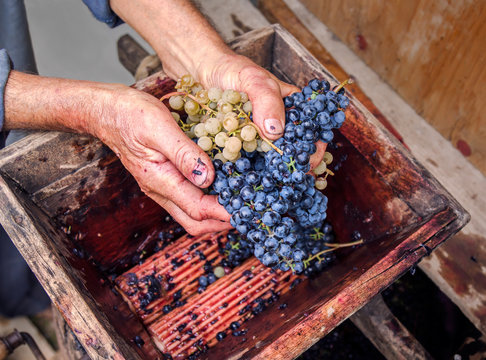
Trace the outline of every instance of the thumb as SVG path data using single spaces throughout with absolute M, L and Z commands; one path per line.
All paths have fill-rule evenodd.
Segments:
M 282 99 L 282 93 L 278 82 L 272 78 L 262 69 L 256 66 L 248 66 L 240 72 L 240 81 L 243 91 L 247 93 L 252 104 L 253 112 L 253 121 L 258 127 L 265 137 L 275 140 L 282 136 L 284 132 L 285 120 L 284 105 Z
M 211 160 L 208 155 L 183 132 L 174 120 L 172 116 L 165 106 L 159 104 L 160 111 L 157 117 L 153 117 L 157 123 L 148 131 L 144 132 L 148 147 L 159 151 L 190 181 L 195 185 L 202 188 L 208 187 L 212 182 L 214 178 L 214 170 Z

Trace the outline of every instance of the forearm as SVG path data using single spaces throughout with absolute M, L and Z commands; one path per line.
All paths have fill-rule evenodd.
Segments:
M 207 21 L 188 0 L 142 0 L 138 1 L 128 0 L 111 0 L 110 4 L 112 8 L 123 20 L 129 24 L 151 44 L 164 65 L 164 69 L 171 77 L 179 77 L 188 72 L 197 77 L 199 67 L 204 63 L 208 64 L 216 63 L 218 58 L 225 54 L 232 53 L 220 37 Z
M 101 117 L 105 107 L 103 105 L 105 100 L 111 92 L 113 85 L 84 81 L 50 78 L 27 74 L 20 72 L 12 71 L 8 79 L 4 97 L 5 111 L 5 117 L 4 130 L 21 129 L 36 129 L 57 130 L 90 133 L 94 132 L 92 119 Z

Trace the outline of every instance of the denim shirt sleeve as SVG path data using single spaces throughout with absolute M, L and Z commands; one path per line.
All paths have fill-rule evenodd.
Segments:
M 124 22 L 114 13 L 109 4 L 109 0 L 83 0 L 84 4 L 88 7 L 96 19 L 107 24 L 108 26 L 112 28 L 119 25 Z
M 10 59 L 5 49 L 0 49 L 0 132 L 2 128 L 4 123 L 4 94 L 7 81 L 10 72 L 11 66 Z

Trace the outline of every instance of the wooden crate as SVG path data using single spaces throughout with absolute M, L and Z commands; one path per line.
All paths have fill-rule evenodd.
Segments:
M 142 325 L 110 286 L 114 276 L 152 252 L 161 230 L 167 230 L 175 237 L 183 232 L 155 203 L 142 194 L 134 180 L 124 169 L 116 157 L 97 140 L 87 136 L 51 132 L 34 135 L 0 151 L 0 205 L 5 210 L 0 215 L 1 222 L 92 359 L 156 359 L 160 356 Z M 293 359 L 330 331 L 422 258 L 466 224 L 469 218 L 468 214 L 386 129 L 358 102 L 353 99 L 346 115 L 348 120 L 336 135 L 334 157 L 340 166 L 325 192 L 329 199 L 328 217 L 333 225 L 339 241 L 348 241 L 354 231 L 359 231 L 367 244 L 357 249 L 342 251 L 334 265 L 315 279 L 306 281 L 279 300 L 288 304 L 287 309 L 271 308 L 248 322 L 247 342 L 241 343 L 241 338 L 229 338 L 209 351 L 206 357 L 213 359 L 230 358 Z M 283 79 L 301 86 L 314 77 L 325 78 L 336 84 L 334 78 L 291 36 L 278 25 L 247 33 L 231 44 L 236 51 L 248 56 Z M 173 82 L 157 74 L 136 84 L 136 88 L 158 96 L 169 91 Z M 133 340 L 139 335 L 146 344 L 138 348 Z

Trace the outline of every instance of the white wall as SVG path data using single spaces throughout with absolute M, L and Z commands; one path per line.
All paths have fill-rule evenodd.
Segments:
M 116 43 L 121 35 L 128 33 L 135 37 L 149 52 L 153 52 L 143 40 L 129 26 L 125 24 L 113 29 L 95 19 L 81 0 L 25 0 L 25 2 L 37 65 L 41 75 L 78 79 L 129 84 L 133 83 L 133 76 L 118 62 Z

